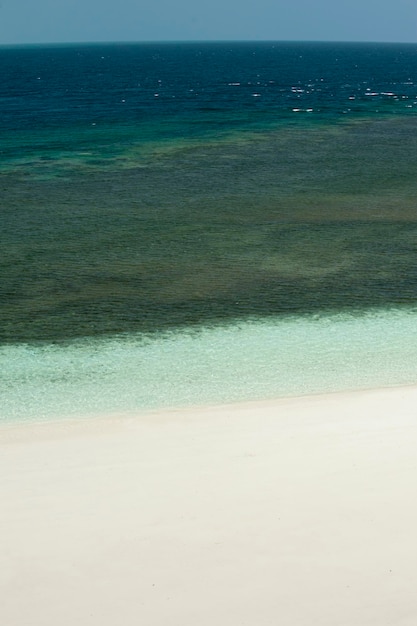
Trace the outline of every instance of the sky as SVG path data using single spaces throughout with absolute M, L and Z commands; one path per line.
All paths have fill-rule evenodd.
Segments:
M 49 43 L 117 41 L 183 41 L 214 40 L 280 40 L 417 42 L 417 0 L 0 0 L 0 44 Z

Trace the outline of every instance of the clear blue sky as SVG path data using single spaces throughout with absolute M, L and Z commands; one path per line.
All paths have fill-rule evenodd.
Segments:
M 66 42 L 190 40 L 304 40 L 417 42 L 417 0 L 128 0 L 0 0 L 0 44 Z

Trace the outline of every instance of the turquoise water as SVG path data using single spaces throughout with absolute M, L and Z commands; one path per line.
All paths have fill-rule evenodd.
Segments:
M 0 132 L 0 416 L 4 420 L 224 401 L 412 382 L 416 379 L 414 329 L 417 298 L 417 178 L 415 173 L 417 86 L 417 45 L 279 43 L 173 44 L 9 47 L 0 49 Z
M 133 335 L 101 339 L 87 339 L 67 345 L 24 345 L 6 346 L 0 349 L 0 365 L 4 374 L 0 400 L 3 417 L 7 419 L 51 419 L 56 417 L 138 410 L 260 399 L 352 389 L 359 389 L 415 383 L 417 367 L 417 312 L 392 311 L 350 316 L 341 314 L 327 317 L 285 318 L 272 321 L 247 321 L 188 332 L 182 331 L 146 339 Z

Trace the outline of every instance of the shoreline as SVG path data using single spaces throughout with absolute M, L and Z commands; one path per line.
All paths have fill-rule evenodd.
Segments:
M 411 386 L 288 398 L 210 407 L 192 407 L 137 415 L 105 416 L 101 418 L 0 427 L 0 496 L 2 502 L 0 552 L 3 564 L 0 581 L 3 600 L 0 609 L 0 621 L 14 626 L 90 625 L 112 626 L 119 621 L 128 626 L 144 623 L 154 626 L 181 625 L 262 626 L 283 622 L 295 626 L 397 624 L 410 626 L 415 622 L 417 571 L 415 482 L 417 477 L 417 386 Z
M 264 411 L 284 410 L 294 404 L 306 407 L 318 401 L 326 403 L 334 401 L 339 402 L 343 400 L 360 401 L 361 397 L 368 398 L 395 395 L 402 391 L 406 394 L 412 394 L 415 389 L 417 395 L 417 383 L 394 383 L 390 385 L 351 388 L 283 395 L 271 397 L 224 401 L 217 401 L 169 406 L 163 405 L 159 407 L 141 407 L 106 411 L 100 410 L 75 413 L 55 413 L 38 419 L 14 417 L 0 419 L 0 435 L 9 432 L 18 432 L 42 430 L 61 431 L 64 436 L 68 430 L 92 430 L 99 429 L 107 424 L 114 424 L 150 422 L 170 421 L 179 417 L 188 417 L 192 414 L 201 417 L 207 414 L 228 414 L 240 412 L 244 413 L 260 409 Z M 0 441 L 0 446 L 5 442 L 4 437 Z
M 188 419 L 192 416 L 198 419 L 207 416 L 225 416 L 235 414 L 245 414 L 258 411 L 265 413 L 277 412 L 279 418 L 280 413 L 298 406 L 304 411 L 317 403 L 331 404 L 334 402 L 338 404 L 343 401 L 353 402 L 380 397 L 388 397 L 401 391 L 408 395 L 415 392 L 417 401 L 417 383 L 413 384 L 396 384 L 377 387 L 354 388 L 350 389 L 312 392 L 272 397 L 202 403 L 158 407 L 154 408 L 144 407 L 129 410 L 123 409 L 106 412 L 100 411 L 89 411 L 85 413 L 54 415 L 38 419 L 28 418 L 6 418 L 0 420 L 0 445 L 24 438 L 42 439 L 43 433 L 47 436 L 65 437 L 69 433 L 78 433 L 81 437 L 84 432 L 99 432 L 108 426 L 116 428 L 128 424 L 133 425 L 143 423 L 154 423 L 169 422 Z

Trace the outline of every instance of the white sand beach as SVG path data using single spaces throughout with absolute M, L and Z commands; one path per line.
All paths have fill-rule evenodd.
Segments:
M 221 406 L 22 425 L 3 425 L 0 430 L 0 624 L 6 626 L 312 626 L 416 626 L 417 615 L 417 386 Z

